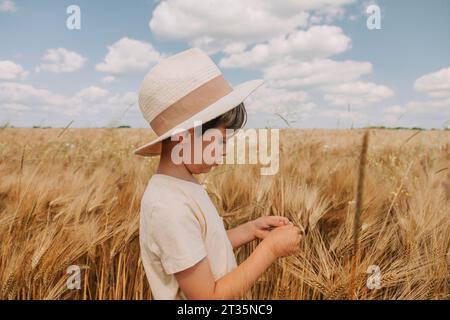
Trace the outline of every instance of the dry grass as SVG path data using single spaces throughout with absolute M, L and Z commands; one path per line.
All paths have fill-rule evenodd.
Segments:
M 363 130 L 285 130 L 281 134 L 282 145 L 279 175 L 261 177 L 257 166 L 223 166 L 203 177 L 210 195 L 229 228 L 260 215 L 282 214 L 308 230 L 299 255 L 281 259 L 267 271 L 248 294 L 247 298 L 268 299 L 449 299 L 450 189 L 450 139 L 448 131 L 429 131 L 414 135 L 414 131 L 371 130 L 366 162 L 360 215 L 355 224 L 355 203 Z M 156 165 L 156 161 L 135 156 L 131 152 L 134 147 L 148 140 L 148 130 L 128 129 L 5 129 L 0 130 L 0 299 L 150 299 L 151 295 L 139 257 L 138 226 L 140 200 L 146 184 Z M 76 264 L 82 268 L 81 290 L 66 289 L 67 267 Z M 369 290 L 366 285 L 369 265 L 378 265 L 381 270 L 381 289 Z M 236 251 L 238 261 L 244 260 L 258 243 L 253 242 Z M 356 226 L 360 226 L 357 231 L 358 256 L 357 263 L 352 263 Z

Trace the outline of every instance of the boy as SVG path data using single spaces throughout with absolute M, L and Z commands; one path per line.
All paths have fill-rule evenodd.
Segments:
M 246 113 L 243 100 L 263 82 L 256 80 L 249 81 L 232 88 L 211 59 L 199 49 L 192 48 L 162 60 L 146 76 L 139 92 L 139 105 L 144 116 L 158 136 L 155 140 L 135 150 L 135 154 L 146 156 L 160 155 L 160 161 L 156 172 L 149 181 L 141 202 L 140 233 L 141 257 L 154 299 L 240 299 L 258 278 L 277 258 L 293 254 L 298 250 L 301 233 L 288 219 L 280 216 L 265 216 L 226 231 L 222 220 L 203 186 L 196 181 L 194 174 L 207 173 L 217 162 L 206 161 L 204 153 L 198 154 L 194 146 L 200 142 L 203 151 L 213 143 L 226 144 L 225 129 L 240 129 L 246 122 Z M 238 266 L 232 250 L 256 239 L 263 240 L 245 261 Z M 216 130 L 223 139 L 208 141 L 202 138 L 209 130 Z M 183 161 L 175 161 L 177 147 L 182 143 L 186 145 L 182 152 L 190 151 L 182 155 Z M 223 147 L 221 152 L 216 152 L 212 155 L 217 159 L 225 155 Z

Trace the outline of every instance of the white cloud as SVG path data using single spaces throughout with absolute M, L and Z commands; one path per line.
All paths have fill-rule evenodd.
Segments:
M 414 84 L 414 88 L 418 91 L 427 93 L 430 97 L 450 97 L 450 67 L 448 68 L 444 68 L 436 72 L 425 75 L 416 80 Z
M 345 14 L 345 10 L 344 8 L 339 6 L 330 5 L 319 9 L 315 11 L 314 15 L 311 16 L 309 20 L 310 24 L 330 24 L 336 21 L 337 20 L 341 20 L 344 18 Z
M 0 103 L 0 108 L 1 106 L 4 115 L 8 115 L 10 117 L 23 117 L 28 112 L 32 109 L 31 108 L 27 106 L 21 104 L 13 103 Z M 5 121 L 8 122 L 10 121 Z
M 417 126 L 421 126 L 425 119 L 434 124 L 430 127 L 440 128 L 447 123 L 450 116 L 450 97 L 443 99 L 432 99 L 420 101 L 412 101 L 408 102 L 403 105 L 395 105 L 384 109 L 382 114 L 384 122 L 388 125 L 393 126 Z
M 221 50 L 231 43 L 236 42 L 243 42 L 250 44 L 287 33 L 297 28 L 306 26 L 308 14 L 304 11 L 312 6 L 319 6 L 326 1 L 317 1 L 317 4 L 313 4 L 309 1 L 289 1 L 277 2 L 265 0 L 248 0 L 244 1 L 218 0 L 170 0 L 160 2 L 154 10 L 149 25 L 151 32 L 162 39 L 179 40 L 186 41 L 191 45 L 200 47 L 209 53 L 213 53 Z
M 79 98 L 84 101 L 91 102 L 96 102 L 104 100 L 109 94 L 108 90 L 96 86 L 92 86 L 87 88 L 86 88 L 79 91 L 75 96 L 75 97 Z
M 30 85 L 17 83 L 13 82 L 4 82 L 0 84 L 0 103 L 13 103 L 32 106 L 36 105 L 53 104 L 60 104 L 64 103 L 64 96 L 56 95 L 47 90 L 41 89 L 37 89 Z
M 137 95 L 135 92 L 117 93 L 112 93 L 105 89 L 95 86 L 93 86 L 82 89 L 73 96 L 69 97 L 70 109 L 70 114 L 74 116 L 83 116 L 83 114 L 92 115 L 98 114 L 105 111 L 104 118 L 111 120 L 110 117 L 114 114 L 116 114 L 126 109 L 129 105 L 137 102 Z M 61 111 L 52 108 L 49 110 Z
M 229 54 L 239 53 L 244 51 L 247 47 L 247 46 L 245 43 L 241 42 L 233 42 L 226 46 L 223 50 L 224 53 Z
M 1 0 L 0 3 L 0 12 L 13 12 L 17 11 L 17 8 L 14 2 L 10 0 Z
M 225 54 L 219 62 L 221 68 L 246 68 L 261 71 L 267 85 L 259 89 L 247 99 L 247 106 L 250 112 L 256 112 L 287 115 L 292 118 L 317 115 L 317 94 L 324 95 L 325 101 L 338 105 L 356 104 L 363 106 L 383 100 L 393 95 L 392 90 L 384 86 L 366 82 L 361 82 L 360 78 L 372 72 L 373 68 L 371 62 L 345 61 L 333 61 L 330 57 L 351 49 L 352 41 L 338 26 L 313 24 L 327 24 L 347 18 L 344 6 L 354 0 L 288 0 L 280 2 L 264 0 L 232 1 L 206 0 L 168 0 L 158 2 L 148 26 L 153 34 L 165 40 L 174 40 L 187 42 L 191 46 L 199 47 L 209 54 L 220 52 Z M 344 112 L 343 118 L 362 119 L 363 115 L 359 112 Z M 341 110 L 327 110 L 324 115 L 330 117 L 336 116 Z
M 228 57 L 223 58 L 220 62 L 220 67 L 244 67 L 248 68 L 266 66 L 277 61 L 308 61 L 313 59 L 324 58 L 346 51 L 351 47 L 351 39 L 344 34 L 341 28 L 334 26 L 314 26 L 306 31 L 301 30 L 297 30 L 284 36 L 277 37 L 264 44 L 258 44 L 248 51 L 232 54 Z
M 324 97 L 325 101 L 335 105 L 344 106 L 350 105 L 352 107 L 357 108 L 381 101 L 394 95 L 393 91 L 387 87 L 368 82 L 353 82 L 351 83 L 346 83 L 333 86 L 327 89 L 327 92 Z
M 116 81 L 116 78 L 112 76 L 105 76 L 107 77 L 103 77 L 102 80 L 103 83 L 111 83 Z
M 450 68 L 444 68 L 439 71 L 424 75 L 416 80 L 414 84 L 415 90 L 426 93 L 430 97 L 429 99 L 410 101 L 401 106 L 397 105 L 386 108 L 383 112 L 383 118 L 387 123 L 392 125 L 397 124 L 400 118 L 407 117 L 415 125 L 425 117 L 428 117 L 434 121 L 438 121 L 441 119 L 448 119 L 450 116 Z
M 64 48 L 59 48 L 55 49 L 48 49 L 42 58 L 42 62 L 36 69 L 37 72 L 45 71 L 49 72 L 60 73 L 64 73 L 73 72 L 79 69 L 83 66 L 87 59 L 81 55 L 75 52 L 71 51 Z
M 236 52 L 233 47 L 236 42 L 231 41 L 226 39 L 215 39 L 209 36 L 204 35 L 197 38 L 193 40 L 188 42 L 189 46 L 196 47 L 200 48 L 208 54 L 211 55 L 221 50 L 225 52 L 229 51 L 231 49 L 232 53 Z M 241 52 L 239 49 L 237 52 Z M 247 46 L 247 44 L 244 45 Z
M 426 93 L 431 99 L 423 100 L 410 101 L 404 105 L 405 114 L 412 115 L 428 116 L 435 115 L 439 118 L 443 116 L 448 118 L 450 115 L 450 68 L 444 68 L 435 72 L 427 74 L 417 79 L 414 84 L 415 91 Z
M 396 105 L 385 108 L 383 111 L 383 118 L 384 122 L 391 126 L 393 125 L 397 125 L 400 120 L 405 114 L 407 110 L 405 107 L 399 105 Z
M 29 85 L 11 82 L 0 83 L 0 109 L 7 108 L 10 110 L 14 108 L 21 111 L 30 110 L 37 112 L 44 115 L 50 112 L 54 112 L 58 114 L 72 117 L 83 116 L 91 116 L 105 111 L 105 118 L 108 119 L 112 114 L 120 112 L 126 109 L 129 105 L 137 102 L 137 95 L 135 92 L 115 93 L 114 94 L 105 89 L 99 87 L 93 86 L 83 89 L 71 96 L 60 95 L 43 89 L 39 89 Z
M 320 10 L 325 8 L 342 6 L 348 4 L 355 2 L 355 0 L 317 0 L 313 1 L 309 0 L 286 0 L 282 2 L 278 3 L 268 0 L 263 2 L 267 2 L 271 4 L 271 9 L 275 11 L 280 12 L 288 13 L 292 11 L 301 10 L 309 11 L 314 10 Z
M 421 101 L 411 101 L 406 104 L 406 107 L 409 113 L 410 112 L 418 114 L 424 114 L 434 112 L 438 112 L 443 114 L 450 115 L 450 97 L 443 99 L 436 99 Z
M 363 113 L 356 111 L 345 111 L 333 109 L 326 109 L 328 110 L 323 110 L 319 112 L 318 111 L 318 116 L 322 116 L 338 120 L 346 120 L 356 122 L 356 121 L 360 121 L 366 119 L 366 117 Z
M 346 61 L 335 61 L 327 59 L 314 59 L 316 60 L 305 62 L 281 63 L 272 65 L 264 70 L 264 77 L 272 86 L 279 87 L 303 87 L 322 86 L 341 83 L 350 82 L 357 80 L 364 74 L 368 74 L 372 72 L 372 64 L 368 62 L 360 62 L 348 60 Z
M 300 27 L 306 27 L 309 13 L 313 11 L 320 16 L 326 16 L 328 20 L 340 14 L 342 6 L 354 2 L 354 0 L 286 0 L 282 1 L 264 0 L 248 0 L 244 1 L 222 0 L 169 0 L 159 2 L 153 12 L 149 25 L 152 33 L 164 39 L 179 40 L 187 41 L 191 45 L 196 44 L 211 53 L 222 50 L 230 42 L 242 41 L 248 44 L 264 41 L 270 38 L 288 33 Z
M 302 121 L 302 119 L 309 116 L 316 107 L 315 103 L 309 100 L 309 95 L 303 91 L 289 91 L 285 89 L 279 89 L 262 86 L 246 99 L 246 107 L 249 113 L 257 114 L 266 113 L 272 115 L 272 120 L 277 120 L 281 124 L 286 121 L 288 121 L 290 125 L 294 125 L 298 121 Z M 277 114 L 281 118 L 277 119 Z
M 346 106 L 350 104 L 356 108 L 379 102 L 394 95 L 393 91 L 385 86 L 361 81 L 362 76 L 372 73 L 373 67 L 370 62 L 360 61 L 334 61 L 331 57 L 351 49 L 352 41 L 340 27 L 329 25 L 335 21 L 347 19 L 345 5 L 356 1 L 350 0 L 288 0 L 284 1 L 258 0 L 239 1 L 223 0 L 166 0 L 157 4 L 149 24 L 152 33 L 165 40 L 175 40 L 187 42 L 191 46 L 200 47 L 209 54 L 220 52 L 225 53 L 218 65 L 223 68 L 245 68 L 261 71 L 267 84 L 248 97 L 247 106 L 250 112 L 259 112 L 267 114 L 279 113 L 289 119 L 313 118 L 321 112 L 328 118 L 339 117 L 353 121 L 365 119 L 365 114 L 356 110 L 350 112 L 339 110 L 341 108 L 322 109 L 317 106 L 323 103 L 319 98 L 334 106 Z
M 110 93 L 109 91 L 97 90 L 93 90 L 88 88 L 81 90 L 74 96 L 69 98 L 70 104 L 70 108 L 66 108 L 64 109 L 51 107 L 47 109 L 68 115 L 77 116 L 91 116 L 103 113 L 102 117 L 106 120 L 111 120 L 112 115 L 122 112 L 131 104 L 136 103 L 137 99 L 137 95 L 135 92 L 117 93 Z
M 13 62 L 14 61 L 6 60 L 0 60 L 0 80 L 10 80 L 23 79 L 27 78 L 29 72 L 24 70 L 22 66 Z
M 384 109 L 384 112 L 387 113 L 398 115 L 403 114 L 406 110 L 405 108 L 399 105 L 393 105 L 395 106 L 391 106 Z
M 412 115 L 429 116 L 446 117 L 450 117 L 450 68 L 444 68 L 435 72 L 427 74 L 417 79 L 414 84 L 414 88 L 416 91 L 426 93 L 430 99 L 410 101 L 404 104 L 404 106 L 398 106 L 398 110 L 403 109 L 405 114 L 409 116 Z M 387 119 L 392 114 L 392 110 L 387 110 L 386 115 Z
M 3 108 L 17 112 L 21 112 L 26 111 L 32 109 L 29 107 L 21 104 L 15 103 L 5 103 L 7 104 L 2 104 L 2 106 Z
M 145 71 L 153 64 L 163 57 L 150 43 L 148 43 L 125 37 L 108 47 L 108 52 L 102 63 L 96 65 L 96 69 L 99 71 L 109 73 L 116 75 L 120 75 L 133 72 Z

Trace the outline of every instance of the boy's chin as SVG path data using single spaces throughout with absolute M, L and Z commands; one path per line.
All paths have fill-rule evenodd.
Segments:
M 205 174 L 211 171 L 214 167 L 218 166 L 218 164 L 212 164 L 214 165 L 210 165 L 194 168 L 190 168 L 190 172 L 193 174 Z
M 205 174 L 206 173 L 207 173 L 211 171 L 213 167 L 218 166 L 216 165 L 210 165 L 212 166 L 205 167 L 201 169 L 199 173 Z
M 211 167 L 205 168 L 201 170 L 201 173 L 205 174 L 206 173 L 210 172 L 212 168 L 212 165 Z

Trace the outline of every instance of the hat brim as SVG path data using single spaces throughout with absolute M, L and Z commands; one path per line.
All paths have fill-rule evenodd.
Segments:
M 162 146 L 161 142 L 172 135 L 175 131 L 184 130 L 188 130 L 194 127 L 194 122 L 201 121 L 201 123 L 205 123 L 223 114 L 237 106 L 242 102 L 255 90 L 264 83 L 264 80 L 260 79 L 247 81 L 234 87 L 232 92 L 218 100 L 200 112 L 171 129 L 152 141 L 134 150 L 133 153 L 137 155 L 149 157 L 160 155 Z

